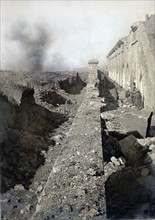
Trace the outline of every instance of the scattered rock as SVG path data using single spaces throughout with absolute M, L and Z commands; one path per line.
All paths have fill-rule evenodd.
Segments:
M 143 147 L 138 143 L 136 138 L 132 135 L 129 135 L 129 136 L 119 141 L 119 144 L 121 148 L 121 150 L 124 156 L 127 161 L 127 165 L 128 165 L 136 167 L 142 165 L 143 163 L 144 156 L 142 152 Z
M 21 209 L 20 213 L 23 215 L 25 212 L 25 208 L 23 209 Z
M 50 140 L 52 141 L 52 145 L 57 145 L 61 144 L 63 137 L 62 135 L 55 135 L 57 136 L 53 136 Z
M 148 168 L 144 168 L 141 170 L 141 174 L 144 178 L 144 176 L 148 176 L 148 175 L 150 171 Z
M 28 204 L 25 206 L 25 209 L 29 211 L 31 206 L 32 205 Z
M 20 184 L 18 184 L 14 186 L 14 190 L 25 190 L 24 186 Z
M 100 115 L 102 116 L 100 117 L 106 121 L 112 121 L 114 119 L 114 115 L 112 113 L 102 112 Z
M 44 190 L 42 194 L 44 196 L 46 196 L 46 194 Z
M 91 175 L 92 176 L 96 174 L 96 171 L 93 169 L 91 168 L 90 167 L 86 173 L 87 175 Z
M 60 167 L 53 166 L 53 173 L 55 173 L 59 171 L 60 169 Z
M 39 185 L 37 189 L 37 193 L 39 193 L 43 190 L 43 186 L 41 185 Z
M 126 160 L 122 157 L 119 157 L 118 160 L 119 160 L 121 165 L 125 165 L 126 164 Z
M 104 96 L 101 100 L 102 103 L 105 103 L 105 99 Z
M 41 151 L 41 153 L 45 158 L 46 156 L 46 151 L 42 150 L 44 151 Z
M 155 144 L 151 144 L 149 147 L 150 150 L 154 150 L 155 152 Z
M 91 219 L 95 216 L 99 214 L 99 212 L 98 211 L 94 209 L 91 209 L 86 213 L 85 218 L 86 219 L 88 218 L 86 217 L 91 217 Z
M 117 160 L 117 158 L 113 156 L 112 158 L 111 156 L 111 159 L 112 163 L 116 166 L 120 166 L 120 162 L 118 158 Z
M 143 146 L 151 146 L 149 145 L 155 144 L 155 137 L 151 137 L 153 138 L 149 137 L 147 138 L 141 139 L 137 139 L 138 142 Z M 151 147 L 149 147 L 149 148 L 150 148 Z

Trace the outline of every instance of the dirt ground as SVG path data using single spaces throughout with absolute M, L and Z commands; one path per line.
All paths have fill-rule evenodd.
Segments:
M 34 213 L 39 199 L 42 194 L 43 197 L 43 190 L 47 182 L 54 165 L 58 157 L 60 157 L 62 153 L 62 149 L 65 145 L 64 144 L 68 138 L 68 134 L 71 128 L 78 111 L 80 108 L 86 94 L 86 87 L 84 87 L 79 94 L 70 94 L 69 96 L 71 100 L 74 100 L 74 104 L 68 104 L 67 109 L 68 109 L 69 119 L 52 132 L 49 136 L 52 139 L 49 142 L 47 151 L 43 150 L 42 153 L 44 156 L 45 160 L 44 164 L 37 169 L 34 177 L 31 184 L 29 186 L 29 190 L 25 190 L 21 185 L 16 185 L 14 189 L 11 189 L 2 195 L 2 219 L 7 219 L 11 220 L 16 219 L 30 219 Z M 120 134 L 124 134 L 135 131 L 143 138 L 145 137 L 148 117 L 151 111 L 150 109 L 137 110 L 137 108 L 133 106 L 121 105 L 113 106 L 113 99 L 109 99 L 109 91 L 105 97 L 109 103 L 104 102 L 102 107 L 101 114 L 103 114 L 105 118 L 111 118 L 106 121 L 107 131 L 117 132 Z M 85 133 L 84 139 L 79 139 L 79 146 L 81 146 L 84 140 L 85 146 L 89 143 L 91 144 L 90 140 L 90 136 L 96 134 L 95 132 L 98 132 L 98 137 L 102 132 L 90 122 L 94 120 L 94 119 L 92 114 L 93 110 L 89 109 L 89 105 L 93 107 L 93 94 L 90 98 L 91 100 L 88 105 L 84 106 L 83 114 L 81 115 L 82 119 L 77 117 L 76 120 L 77 128 L 75 124 L 74 129 L 76 128 L 78 133 Z M 101 210 L 97 210 L 97 214 L 93 209 L 89 210 L 87 206 L 88 210 L 83 210 L 83 215 L 92 215 L 92 219 L 103 219 Z M 81 125 L 83 128 L 88 119 L 89 120 L 90 128 L 88 129 L 81 129 Z M 67 144 L 66 142 L 66 146 L 75 141 L 73 136 Z M 97 112 L 99 112 L 100 104 L 95 106 Z M 153 115 L 152 126 L 155 126 L 155 118 Z M 92 196 L 92 202 L 96 195 L 94 190 Z M 87 76 L 83 75 L 84 82 L 87 82 Z M 102 175 L 100 171 L 98 171 L 97 175 L 102 178 Z M 65 104 L 60 107 L 60 111 L 63 111 Z M 102 102 L 102 97 L 98 97 L 99 102 Z M 103 146 L 99 146 L 100 150 Z M 92 175 L 90 170 L 90 173 L 87 175 Z M 83 191 L 78 192 L 83 194 Z M 97 207 L 101 206 L 98 203 Z M 88 166 L 85 168 L 89 170 Z M 104 197 L 106 195 L 99 195 Z M 93 217 L 94 216 L 98 216 L 97 218 Z M 108 110 L 108 104 L 110 107 Z M 98 184 L 101 184 L 100 180 Z M 104 185 L 104 180 L 102 184 Z M 86 191 L 85 192 L 89 195 Z

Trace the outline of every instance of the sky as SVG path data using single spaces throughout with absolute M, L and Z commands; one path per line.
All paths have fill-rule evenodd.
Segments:
M 89 59 L 98 59 L 100 63 L 104 63 L 108 53 L 119 39 L 128 35 L 132 24 L 140 20 L 145 20 L 145 14 L 155 14 L 155 1 L 148 0 L 146 1 L 135 0 L 125 1 L 118 0 L 112 1 L 57 1 L 41 1 L 21 0 L 15 1 L 1 0 L 1 69 L 22 70 L 51 70 L 55 69 L 59 70 L 66 69 L 71 70 L 75 68 L 86 66 Z

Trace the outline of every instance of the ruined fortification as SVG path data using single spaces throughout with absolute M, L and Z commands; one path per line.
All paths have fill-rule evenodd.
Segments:
M 150 16 L 146 15 L 145 21 L 141 21 L 133 24 L 130 31 L 129 35 L 119 40 L 109 53 L 107 57 L 108 61 L 109 77 L 111 78 L 124 88 L 128 90 L 130 83 L 135 82 L 137 87 L 142 94 L 143 99 L 144 103 L 144 107 L 149 106 L 147 107 L 155 108 L 155 96 L 154 98 L 155 90 L 155 51 L 154 47 L 155 43 L 155 14 Z
M 154 14 L 144 22 L 138 22 L 132 26 L 129 36 L 119 40 L 108 56 L 109 74 L 98 69 L 98 60 L 94 59 L 88 61 L 89 66 L 88 70 L 76 71 L 47 72 L 35 71 L 31 72 L 21 71 L 0 71 L 0 142 L 1 160 L 0 164 L 1 172 L 1 207 L 2 219 L 14 220 L 18 219 L 31 220 L 78 220 L 135 219 L 155 219 L 155 122 L 154 111 L 150 112 L 150 108 L 141 109 L 133 103 L 129 103 L 126 91 L 131 82 L 135 82 L 142 95 L 145 106 L 155 107 L 155 101 L 154 46 Z M 136 87 L 132 92 L 138 93 Z

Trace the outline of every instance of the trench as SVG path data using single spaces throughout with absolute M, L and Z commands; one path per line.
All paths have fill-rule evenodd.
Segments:
M 25 87 L 23 88 L 20 105 L 10 102 L 7 97 L 1 94 L 0 97 L 1 110 L 0 119 L 1 124 L 0 137 L 1 163 L 1 181 L 2 205 L 2 218 L 11 219 L 19 219 L 24 217 L 24 219 L 30 219 L 35 210 L 38 198 L 47 180 L 55 160 L 58 156 L 62 146 L 61 143 L 72 122 L 74 116 L 68 111 L 64 111 L 66 108 L 66 102 L 75 114 L 82 100 L 81 90 L 87 85 L 78 75 L 78 80 L 79 85 L 74 86 L 71 81 L 71 90 L 74 94 L 71 96 L 65 92 L 65 85 L 62 92 L 60 89 L 43 87 L 40 94 L 40 99 L 43 104 L 37 104 L 34 95 L 35 91 L 33 88 Z M 65 83 L 70 80 L 71 76 L 65 78 Z
M 119 111 L 119 100 L 118 91 L 121 87 L 118 87 L 107 77 L 100 73 L 99 78 L 100 79 L 99 88 L 100 96 L 104 98 L 106 104 L 100 110 L 103 117 L 101 117 L 102 146 L 104 164 L 105 182 L 105 187 L 107 214 L 107 219 L 151 219 L 155 217 L 155 206 L 154 163 L 151 158 L 150 155 L 151 150 L 147 144 L 143 146 L 136 140 L 144 141 L 144 136 L 146 131 L 146 127 L 144 124 L 143 119 L 139 119 L 137 116 L 133 116 L 130 112 L 126 115 L 121 115 L 119 119 L 125 123 L 119 123 L 119 125 L 123 124 L 124 126 L 128 126 L 128 133 L 106 128 L 109 123 L 115 123 L 111 113 Z M 132 123 L 137 120 L 138 123 Z M 110 110 L 110 113 L 106 113 Z M 125 152 L 127 149 L 128 153 Z M 145 171 L 149 173 L 144 173 Z
M 76 75 L 77 76 L 71 76 L 71 77 L 59 82 L 60 89 L 64 90 L 66 93 L 73 94 L 80 94 L 81 90 L 88 84 L 84 81 L 83 81 L 79 75 L 78 71 Z
M 57 106 L 65 104 L 66 100 L 66 99 L 55 91 L 44 91 L 46 92 L 42 92 L 41 97 L 42 101 L 45 102 L 46 102 L 53 105 L 55 107 L 59 107 Z M 70 103 L 71 105 L 71 102 Z
M 29 189 L 29 185 L 32 183 L 32 180 L 35 175 L 37 169 L 45 163 L 45 154 L 48 150 L 48 146 L 57 144 L 51 138 L 56 130 L 66 122 L 70 116 L 69 112 L 62 111 L 61 109 L 65 109 L 66 100 L 68 105 L 73 106 L 73 104 L 70 99 L 66 94 L 62 95 L 59 91 L 54 89 L 52 90 L 42 90 L 40 94 L 41 102 L 49 104 L 52 106 L 52 110 L 58 109 L 55 111 L 51 111 L 47 108 L 36 103 L 35 101 L 34 94 L 35 92 L 33 88 L 29 87 L 23 87 L 21 96 L 20 105 L 17 105 L 10 102 L 7 97 L 1 94 L 0 98 L 1 106 L 2 106 L 1 111 L 1 136 L 0 149 L 2 153 L 1 158 L 1 192 L 4 193 L 11 188 L 12 188 L 17 184 L 21 184 L 26 188 L 24 189 Z M 77 76 L 70 76 L 60 82 L 61 89 L 66 90 L 75 95 L 80 94 L 82 89 L 86 86 L 86 84 L 79 75 Z M 74 111 L 76 111 L 77 106 L 75 106 Z M 64 106 L 59 109 L 59 106 Z M 74 82 L 74 81 L 76 82 L 76 87 Z
M 34 98 L 34 89 L 26 89 L 22 95 L 21 102 L 20 106 L 15 106 L 8 102 L 7 98 L 3 96 L 3 100 L 10 108 L 10 116 L 12 120 L 12 125 L 8 124 L 6 128 L 6 136 L 5 140 L 1 144 L 1 153 L 2 151 L 1 160 L 1 170 L 2 174 L 1 179 L 1 189 L 2 193 L 6 192 L 8 189 L 13 187 L 17 184 L 21 184 L 27 189 L 31 182 L 31 180 L 35 174 L 36 170 L 40 166 L 44 164 L 45 160 L 43 153 L 42 155 L 42 150 L 47 151 L 48 135 L 50 133 L 60 125 L 65 122 L 68 118 L 64 115 L 56 112 L 51 112 L 41 106 L 36 104 Z M 14 112 L 14 114 L 11 113 Z

